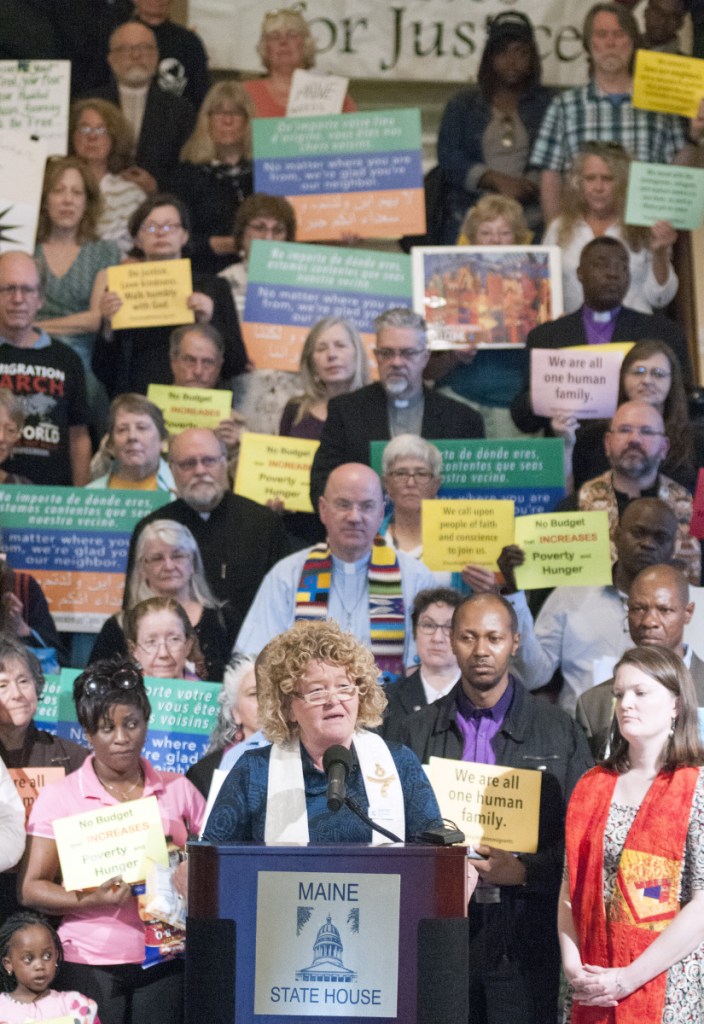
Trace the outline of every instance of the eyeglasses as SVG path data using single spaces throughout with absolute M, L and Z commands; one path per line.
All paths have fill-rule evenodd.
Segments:
M 198 366 L 207 369 L 214 369 L 218 364 L 219 360 L 207 357 L 197 358 L 190 355 L 184 355 L 180 354 L 175 358 L 186 366 L 192 368 Z
M 136 668 L 126 667 L 109 674 L 101 672 L 91 672 L 83 683 L 82 690 L 84 694 L 101 697 L 111 690 L 126 691 L 135 689 L 143 684 L 142 676 Z
M 452 630 L 452 623 L 441 624 L 429 619 L 425 619 L 418 622 L 417 630 L 424 635 L 429 636 L 435 635 L 435 634 L 439 629 L 441 631 L 444 637 L 450 637 Z
M 414 479 L 421 483 L 425 483 L 429 481 L 433 478 L 433 473 L 425 469 L 417 470 L 399 469 L 390 471 L 387 475 L 392 478 L 399 481 L 404 482 Z
M 146 554 L 142 559 L 143 563 L 150 566 L 158 566 L 162 565 L 168 560 L 174 563 L 180 564 L 188 561 L 191 557 L 190 553 L 183 551 L 177 551 L 168 554 L 162 553 L 157 553 L 147 556 Z
M 109 52 L 120 55 L 131 54 L 142 55 L 156 51 L 156 46 L 152 43 L 142 43 L 140 44 L 125 44 L 114 47 Z
M 308 704 L 314 706 L 320 706 L 329 703 L 332 699 L 336 699 L 342 703 L 350 701 L 358 692 L 358 688 L 356 684 L 350 682 L 348 683 L 341 683 L 337 686 L 330 689 L 320 687 L 312 690 L 305 694 L 296 691 L 292 691 L 294 696 Z
M 5 296 L 10 296 L 18 293 L 25 298 L 31 295 L 39 293 L 40 289 L 39 285 L 32 286 L 25 284 L 9 284 L 7 285 L 0 286 L 0 295 Z
M 246 228 L 251 234 L 262 235 L 268 235 L 276 239 L 284 239 L 286 235 L 286 227 L 281 224 L 270 225 L 265 221 L 259 221 L 255 220 L 247 224 Z
M 665 435 L 665 431 L 659 431 L 649 427 L 639 427 L 628 425 L 622 425 L 608 432 L 614 434 L 620 437 L 627 437 L 638 436 L 646 439 Z
M 187 637 L 173 635 L 167 637 L 151 638 L 142 643 L 138 643 L 135 645 L 146 653 L 151 655 L 156 653 L 164 644 L 169 654 L 179 653 L 187 644 Z
M 649 376 L 657 380 L 665 379 L 671 376 L 671 371 L 656 367 L 649 368 L 641 365 L 631 367 L 625 372 L 628 375 L 644 378 Z
M 167 235 L 171 233 L 182 229 L 182 223 L 169 223 L 159 224 L 152 222 L 149 223 L 143 223 L 139 230 L 152 235 L 161 234 Z
M 102 137 L 108 135 L 108 129 L 104 126 L 93 126 L 85 124 L 77 126 L 75 130 L 79 134 L 86 137 Z
M 367 501 L 356 502 L 345 499 L 334 499 L 331 503 L 332 507 L 336 512 L 345 513 L 355 510 L 359 511 L 362 515 L 370 515 L 379 509 L 377 502 L 371 500 Z
M 235 109 L 215 108 L 208 113 L 208 117 L 231 118 L 239 117 L 246 118 L 248 113 L 241 109 Z
M 401 349 L 379 348 L 374 349 L 378 361 L 385 362 L 398 358 L 408 362 L 420 355 L 426 352 L 426 348 L 417 348 L 413 349 L 409 348 Z
M 204 469 L 209 470 L 214 469 L 224 458 L 223 454 L 218 456 L 211 456 L 193 457 L 177 461 L 172 459 L 171 463 L 176 466 L 179 470 L 186 471 L 192 471 L 196 469 L 200 463 Z

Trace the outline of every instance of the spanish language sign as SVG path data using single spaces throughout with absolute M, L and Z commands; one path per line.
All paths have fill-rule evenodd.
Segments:
M 301 118 L 262 118 L 253 121 L 254 173 L 255 191 L 286 196 L 296 211 L 297 236 L 301 241 L 338 240 L 350 234 L 365 238 L 421 234 L 425 232 L 425 204 L 421 158 L 420 111 L 405 109 Z
M 651 226 L 660 220 L 669 221 L 674 228 L 682 230 L 697 230 L 704 219 L 704 168 L 634 162 L 630 164 L 625 216 L 626 224 Z
M 67 151 L 67 138 L 70 97 L 70 61 L 60 60 L 1 60 L 0 65 L 0 131 L 6 130 L 20 132 L 26 137 L 33 136 L 45 140 L 48 155 L 64 155 Z
M 612 564 L 611 560 L 608 515 L 606 511 L 574 512 L 522 517 L 515 522 L 515 543 L 525 551 L 525 564 L 516 568 L 516 580 L 520 589 L 526 590 L 563 585 L 578 586 L 608 586 L 612 581 Z
M 339 1017 L 345 1020 L 396 1020 L 399 983 L 400 874 L 376 872 L 347 872 L 259 871 L 257 878 L 254 1014 L 269 1022 L 273 1016 L 299 1021 L 305 1018 L 328 1020 Z
M 0 520 L 4 545 L 9 564 L 15 569 L 31 572 L 41 585 L 58 629 L 71 632 L 98 632 L 106 618 L 119 610 L 121 606 L 130 537 L 135 526 L 143 517 L 171 500 L 167 492 L 126 491 L 16 485 L 0 487 Z
M 309 496 L 311 467 L 315 453 L 320 445 L 318 441 L 245 432 L 242 436 L 234 488 L 234 492 L 262 504 L 271 499 L 280 499 L 287 511 L 314 512 Z
M 704 92 L 704 60 L 639 48 L 636 55 L 632 102 L 634 107 L 663 113 L 678 114 L 686 118 L 696 117 Z
M 554 319 L 563 312 L 561 254 L 557 246 L 488 246 L 416 247 L 412 249 L 414 309 L 427 320 L 429 346 L 435 350 L 452 349 L 472 343 L 480 348 L 508 348 L 523 347 L 529 332 L 538 325 Z
M 46 156 L 46 142 L 42 139 L 34 139 L 18 131 L 0 130 L 0 252 L 15 250 L 33 252 L 34 248 Z
M 218 715 L 218 697 L 222 690 L 221 684 L 197 680 L 169 679 L 146 677 L 145 684 L 152 709 L 143 755 L 157 769 L 184 773 L 205 755 Z M 49 721 L 37 717 L 37 723 L 64 738 L 87 745 L 87 739 L 77 720 L 72 695 L 74 681 L 81 670 L 63 669 L 59 678 L 58 691 L 55 695 L 55 705 Z
M 193 291 L 190 259 L 185 259 L 128 263 L 107 268 L 108 290 L 118 293 L 122 300 L 122 305 L 111 321 L 113 329 L 176 325 L 184 325 L 195 321 L 194 313 L 186 304 Z
M 53 824 L 64 888 L 69 891 L 97 888 L 105 882 L 118 876 L 130 884 L 145 880 L 147 858 L 167 867 L 168 857 L 164 833 L 156 797 L 150 797 L 118 804 L 56 820 Z
M 623 353 L 617 349 L 610 352 L 610 345 L 598 346 L 599 351 L 571 351 L 567 349 L 530 349 L 530 384 L 531 404 L 535 414 L 551 418 L 562 413 L 574 415 L 581 419 L 610 418 L 616 410 L 620 367 L 623 360 Z
M 429 777 L 443 817 L 455 822 L 465 834 L 466 844 L 475 847 L 481 843 L 513 852 L 532 853 L 538 849 L 539 813 L 542 774 L 539 770 L 519 769 L 433 757 L 429 758 Z
M 23 804 L 25 812 L 25 822 L 28 821 L 33 805 L 42 789 L 46 786 L 59 781 L 65 777 L 65 767 L 21 767 L 19 768 L 8 768 L 9 775 L 13 780 L 18 794 Z
M 249 357 L 257 368 L 298 371 L 304 341 L 314 323 L 323 318 L 333 316 L 349 320 L 360 332 L 372 366 L 374 366 L 375 318 L 390 307 L 411 305 L 411 260 L 407 255 L 339 247 L 273 242 L 254 240 L 251 247 L 243 329 L 243 334 Z
M 423 562 L 433 571 L 460 571 L 467 563 L 495 568 L 497 558 L 504 546 L 513 543 L 514 525 L 514 503 L 510 501 L 449 501 L 436 499 L 422 501 L 422 532 Z
M 214 430 L 221 422 L 229 417 L 232 404 L 232 392 L 223 390 L 201 388 L 181 387 L 151 383 L 146 396 L 163 411 L 166 427 L 173 436 L 186 429 L 194 427 L 200 427 Z
M 516 438 L 504 440 L 470 439 L 466 440 L 435 440 L 431 441 L 442 453 L 442 483 L 438 493 L 440 499 L 503 499 L 514 501 L 516 517 L 551 510 L 565 494 L 564 467 L 564 446 L 561 438 Z M 388 441 L 370 443 L 372 468 L 381 475 L 383 451 Z

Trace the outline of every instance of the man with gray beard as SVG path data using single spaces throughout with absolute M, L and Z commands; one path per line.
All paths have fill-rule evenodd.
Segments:
M 331 471 L 344 463 L 370 463 L 370 441 L 388 440 L 400 434 L 412 433 L 428 439 L 448 439 L 483 438 L 485 433 L 482 416 L 464 403 L 454 401 L 424 386 L 423 373 L 431 353 L 427 347 L 426 324 L 420 315 L 407 308 L 392 308 L 375 319 L 377 338 L 375 352 L 380 380 L 354 392 L 334 398 L 329 402 L 327 419 L 311 471 L 311 500 L 315 509 Z

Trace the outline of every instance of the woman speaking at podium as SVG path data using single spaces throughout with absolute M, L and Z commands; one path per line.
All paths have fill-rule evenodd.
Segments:
M 441 824 L 438 806 L 428 781 L 414 753 L 399 744 L 385 742 L 367 727 L 379 726 L 386 701 L 372 654 L 332 621 L 300 622 L 270 642 L 258 657 L 255 668 L 261 729 L 273 745 L 247 752 L 227 776 L 207 822 L 203 840 L 218 844 L 252 841 L 293 844 L 350 842 L 378 844 L 389 841 L 361 820 L 345 803 L 336 811 L 328 808 L 328 778 L 323 766 L 324 753 L 334 746 L 349 751 L 346 795 L 377 824 L 405 841 L 412 841 L 418 833 Z

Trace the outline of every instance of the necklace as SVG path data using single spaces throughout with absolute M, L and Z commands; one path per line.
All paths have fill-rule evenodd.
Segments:
M 334 590 L 345 614 L 345 620 L 342 625 L 343 629 L 350 630 L 352 626 L 353 616 L 365 596 L 365 591 L 363 587 L 361 594 L 350 608 L 345 602 L 342 593 L 342 589 L 338 584 L 333 574 L 332 590 Z
M 139 778 L 126 790 L 117 790 L 115 783 L 110 783 L 101 779 L 97 771 L 96 774 L 102 786 L 114 795 L 120 802 L 126 802 L 131 793 L 139 786 L 144 784 L 144 775 L 140 766 Z

